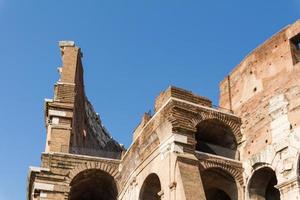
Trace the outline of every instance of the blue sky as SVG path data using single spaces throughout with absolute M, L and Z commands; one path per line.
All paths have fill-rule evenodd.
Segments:
M 213 100 L 214 104 L 218 104 L 218 84 L 247 54 L 265 40 L 285 26 L 299 19 L 300 0 L 253 0 L 249 1 L 233 0 L 222 1 L 212 0 L 160 0 L 97 0 L 93 1 L 61 0 L 22 0 L 0 0 L 0 64 L 2 76 L 0 80 L 1 94 L 0 103 L 1 107 L 0 116 L 0 200 L 18 200 L 25 199 L 26 181 L 27 172 L 30 165 L 40 166 L 40 155 L 44 148 L 46 135 L 44 124 L 43 108 L 44 98 L 51 98 L 53 94 L 53 85 L 58 79 L 57 68 L 61 65 L 60 54 L 57 41 L 62 40 L 73 40 L 82 48 L 84 59 L 86 93 L 108 129 L 118 141 L 128 147 L 131 141 L 133 130 L 144 113 L 153 108 L 155 97 L 170 85 L 174 85 L 188 89 Z

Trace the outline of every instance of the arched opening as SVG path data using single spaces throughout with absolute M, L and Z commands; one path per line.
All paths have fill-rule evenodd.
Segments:
M 103 171 L 95 169 L 90 169 L 92 170 L 87 170 L 80 173 L 73 179 L 70 185 L 71 187 L 69 198 L 69 200 L 117 200 L 117 194 L 118 196 L 117 187 L 113 177 L 107 173 Z
M 204 152 L 216 155 L 224 156 L 225 157 L 234 159 L 237 158 L 237 143 L 234 135 L 232 132 L 231 128 L 222 122 L 218 120 L 214 119 L 208 119 L 210 120 L 205 120 L 198 124 L 197 128 L 197 132 L 195 137 L 196 141 L 196 151 Z
M 249 188 L 249 195 L 250 199 L 257 200 L 280 200 L 280 194 L 279 190 L 274 186 L 277 184 L 277 180 L 275 172 L 270 168 L 268 167 L 264 167 L 260 169 L 256 171 L 255 171 L 250 180 L 249 183 L 248 190 Z
M 203 185 L 206 198 L 206 200 L 238 200 L 238 188 L 235 181 L 233 177 L 226 172 L 220 169 L 216 168 L 212 168 L 201 172 L 201 177 Z
M 142 186 L 139 197 L 139 200 L 161 200 L 159 192 L 161 191 L 161 186 L 159 178 L 156 174 L 150 174 L 145 180 Z

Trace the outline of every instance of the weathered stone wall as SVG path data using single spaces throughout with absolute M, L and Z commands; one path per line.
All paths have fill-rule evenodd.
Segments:
M 225 108 L 232 109 L 235 114 L 242 118 L 243 123 L 242 127 L 243 139 L 242 158 L 246 172 L 246 180 L 250 179 L 253 171 L 259 166 L 267 165 L 275 170 L 278 181 L 278 189 L 284 186 L 288 181 L 295 182 L 297 179 L 297 164 L 299 159 L 300 143 L 300 64 L 297 60 L 297 56 L 299 47 L 296 38 L 300 31 L 300 21 L 297 22 L 285 28 L 248 55 L 232 72 L 220 85 L 220 106 Z M 296 199 L 299 195 L 288 198 L 284 197 L 287 193 L 287 191 L 281 195 L 285 199 Z M 291 189 L 292 190 L 298 187 L 297 186 Z
M 91 144 L 94 140 L 95 144 L 89 146 L 94 149 L 99 149 L 110 152 L 121 152 L 126 149 L 122 148 L 119 143 L 115 141 L 104 126 L 100 118 L 99 114 L 96 113 L 91 103 L 86 99 L 85 102 L 85 115 L 86 113 L 85 119 L 87 123 L 87 134 L 91 136 L 87 139 L 89 139 L 87 143 Z

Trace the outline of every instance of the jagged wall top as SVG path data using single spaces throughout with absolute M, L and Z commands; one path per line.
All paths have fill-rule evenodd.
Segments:
M 80 48 L 76 46 L 73 41 L 61 41 L 59 44 L 61 51 L 63 65 L 59 69 L 60 76 L 59 81 L 55 84 L 54 99 L 46 102 L 46 108 L 45 112 L 46 116 L 47 136 L 46 151 L 73 153 L 109 157 L 120 157 L 120 153 L 124 150 L 122 146 L 112 138 L 102 124 L 98 114 L 94 110 L 91 104 L 88 100 L 85 94 L 83 74 L 82 55 Z

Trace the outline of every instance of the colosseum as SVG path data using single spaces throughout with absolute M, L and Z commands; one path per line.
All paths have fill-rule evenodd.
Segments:
M 154 101 L 154 114 L 145 113 L 133 133 L 131 146 L 127 149 L 114 140 L 105 128 L 85 94 L 83 77 L 82 52 L 72 41 L 60 41 L 59 45 L 62 57 L 62 66 L 59 70 L 60 78 L 55 84 L 53 99 L 46 99 L 44 110 L 47 137 L 44 151 L 41 156 L 41 167 L 30 167 L 28 175 L 26 196 L 28 200 L 190 200 L 300 200 L 300 19 L 277 33 L 253 51 L 220 82 L 220 92 L 219 107 L 214 107 L 209 99 L 195 94 L 187 90 L 171 86 L 161 93 Z

